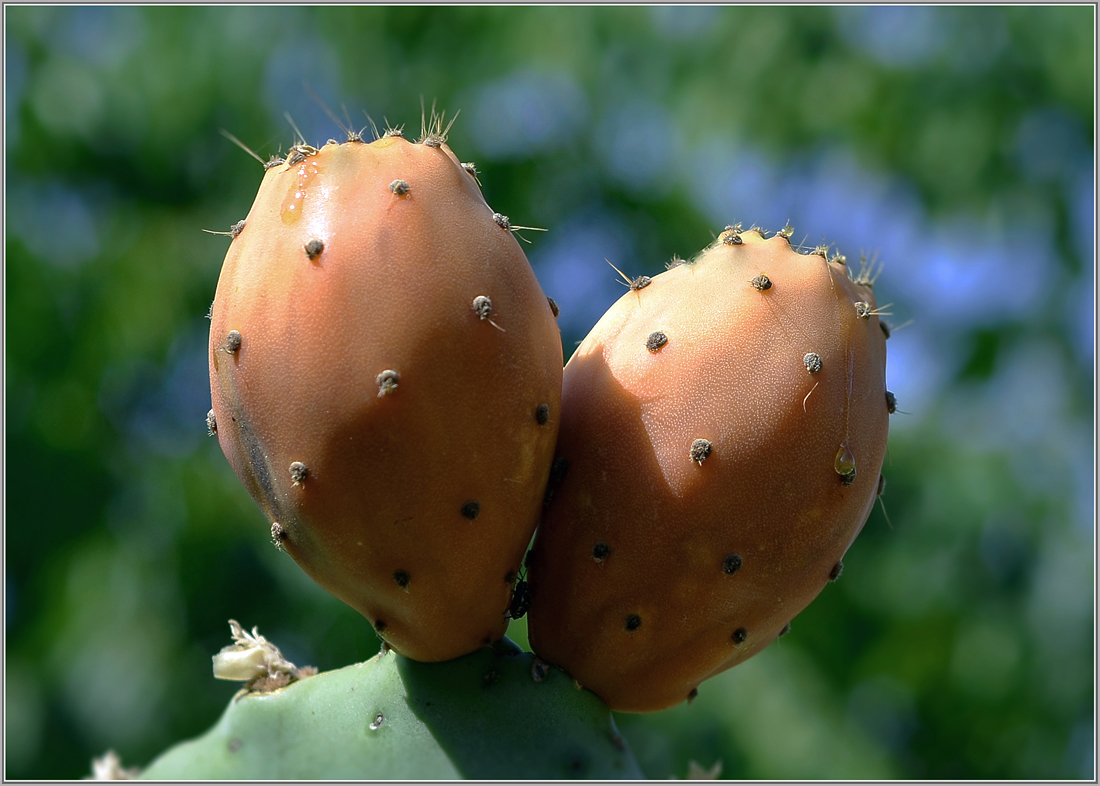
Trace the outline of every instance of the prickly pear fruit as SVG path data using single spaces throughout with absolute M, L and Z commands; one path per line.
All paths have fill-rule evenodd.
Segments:
M 866 521 L 876 496 L 887 439 L 884 338 L 867 274 L 851 279 L 841 257 L 827 261 L 824 250 L 805 256 L 791 249 L 788 230 L 766 241 L 760 232 L 730 227 L 696 259 L 635 285 L 603 316 L 566 365 L 555 479 L 531 555 L 529 633 L 534 652 L 563 668 L 617 711 L 660 710 L 694 696 L 699 683 L 761 651 L 840 571 L 840 560 Z
M 554 314 L 504 216 L 494 212 L 482 197 L 472 165 L 461 163 L 444 142 L 440 120 L 415 144 L 392 132 L 368 144 L 353 134 L 347 143 L 294 147 L 286 160 L 269 165 L 248 217 L 234 228 L 212 308 L 209 356 L 213 409 L 208 421 L 231 465 L 270 523 L 272 540 L 325 589 L 361 612 L 393 648 L 416 660 L 435 661 L 458 657 L 502 637 L 517 571 L 539 515 L 559 422 L 562 350 Z
M 248 694 L 231 701 L 219 721 L 203 735 L 167 750 L 141 773 L 141 778 L 165 780 L 289 780 L 568 779 L 637 779 L 645 777 L 623 738 L 619 735 L 609 709 L 591 693 L 577 690 L 564 672 L 546 666 L 505 638 L 491 647 L 446 663 L 418 663 L 393 653 L 300 680 L 269 693 Z

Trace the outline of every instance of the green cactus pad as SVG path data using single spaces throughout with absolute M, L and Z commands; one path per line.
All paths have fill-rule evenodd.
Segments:
M 637 779 L 645 776 L 617 730 L 608 708 L 590 692 L 577 689 L 566 673 L 539 663 L 506 638 L 491 647 L 445 663 L 419 663 L 393 653 L 379 655 L 367 661 L 300 680 L 272 693 L 244 695 L 232 700 L 217 724 L 204 735 L 173 747 L 156 759 L 140 776 L 146 779 L 181 780 L 212 779 L 567 779 Z

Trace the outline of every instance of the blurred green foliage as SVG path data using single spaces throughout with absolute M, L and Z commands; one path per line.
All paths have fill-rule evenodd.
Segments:
M 246 213 L 263 171 L 218 132 L 227 128 L 265 158 L 293 144 L 287 112 L 312 144 L 341 134 L 310 92 L 357 128 L 372 119 L 418 128 L 421 97 L 454 115 L 451 147 L 478 165 L 488 202 L 520 223 L 550 228 L 527 249 L 545 289 L 560 302 L 566 355 L 620 292 L 603 258 L 636 275 L 702 248 L 725 223 L 793 224 L 811 246 L 823 235 L 850 256 L 878 249 L 886 266 L 876 288 L 895 314 L 888 378 L 904 412 L 893 416 L 885 498 L 846 558 L 844 576 L 793 622 L 792 634 L 751 661 L 705 684 L 693 705 L 618 721 L 651 777 L 685 776 L 690 759 L 734 778 L 1090 778 L 1094 777 L 1093 460 L 1094 9 L 1090 6 L 1032 7 L 5 7 L 6 245 L 6 777 L 73 778 L 90 772 L 90 758 L 114 747 L 129 767 L 211 726 L 236 687 L 211 679 L 210 656 L 227 643 L 230 616 L 274 640 L 292 661 L 330 669 L 368 658 L 379 646 L 371 628 L 268 545 L 266 524 L 207 435 L 206 313 L 228 241 L 199 229 L 225 230 Z

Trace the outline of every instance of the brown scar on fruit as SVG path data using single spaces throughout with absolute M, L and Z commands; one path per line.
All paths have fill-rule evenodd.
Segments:
M 482 185 L 478 176 L 479 172 L 473 162 L 465 162 L 461 164 L 462 169 L 473 178 L 480 188 Z
M 651 353 L 656 353 L 668 343 L 668 337 L 663 331 L 655 331 L 647 337 L 646 344 L 646 349 Z
M 422 99 L 421 106 L 422 111 L 421 124 L 421 132 L 416 144 L 422 144 L 429 147 L 439 148 L 446 143 L 450 130 L 460 113 L 458 111 L 445 126 L 445 112 L 437 112 L 434 100 L 429 115 L 425 113 Z
M 377 375 L 375 381 L 379 388 L 378 397 L 382 397 L 394 393 L 398 387 L 400 379 L 400 375 L 397 371 L 390 369 L 386 369 Z
M 703 438 L 698 438 L 692 442 L 689 454 L 692 461 L 701 466 L 706 459 L 711 455 L 713 449 L 710 441 Z
M 531 242 L 519 234 L 518 230 L 523 230 L 538 231 L 542 232 L 547 231 L 546 228 L 542 228 L 530 226 L 515 225 L 511 223 L 509 217 L 498 212 L 494 212 L 492 217 L 495 223 L 502 228 L 513 233 L 518 237 L 525 242 L 529 243 Z
M 723 232 L 719 235 L 718 240 L 724 245 L 742 245 L 744 241 L 741 236 L 742 232 L 740 223 L 733 225 L 729 225 L 724 228 Z
M 641 617 L 637 614 L 630 614 L 625 618 L 624 625 L 626 631 L 632 632 L 638 629 L 642 623 Z
M 602 563 L 610 555 L 610 546 L 606 542 L 600 541 L 594 545 L 592 552 L 592 559 L 598 564 Z
M 743 565 L 743 559 L 738 553 L 731 553 L 724 558 L 722 569 L 727 575 L 731 575 L 737 572 Z
M 241 233 L 246 225 L 246 219 L 242 219 L 233 225 L 232 225 L 229 231 L 219 231 L 202 229 L 202 231 L 210 234 L 230 236 L 232 239 L 236 239 Z
M 608 260 L 604 259 L 621 277 L 631 291 L 637 291 L 644 288 L 649 285 L 652 281 L 651 277 L 644 275 L 640 275 L 632 279 Z
M 304 247 L 306 254 L 311 261 L 315 261 L 320 256 L 324 249 L 324 244 L 322 240 L 315 238 L 313 238 L 306 243 Z
M 493 305 L 491 299 L 484 295 L 477 295 L 472 302 L 472 308 L 482 321 L 487 321 L 494 327 L 502 332 L 506 332 L 505 329 L 493 321 L 490 317 L 493 312 Z
M 751 285 L 758 291 L 762 292 L 771 288 L 772 282 L 766 274 L 759 274 L 750 281 Z
M 460 511 L 462 516 L 472 521 L 478 517 L 480 512 L 480 503 L 475 500 L 469 500 L 463 504 Z
M 544 499 L 544 506 L 548 506 L 552 500 L 556 489 L 568 473 L 569 465 L 569 461 L 565 457 L 559 456 L 552 463 Z
M 734 630 L 731 638 L 735 645 L 740 645 L 747 639 L 747 630 L 743 627 Z
M 407 592 L 410 581 L 410 575 L 408 571 L 398 569 L 393 574 L 393 578 L 398 587 Z
M 236 330 L 230 330 L 228 334 L 223 348 L 226 353 L 233 354 L 239 351 L 242 343 L 242 337 L 240 332 Z
M 285 552 L 284 542 L 288 539 L 289 535 L 279 522 L 273 522 L 270 531 L 270 536 L 272 544 L 280 551 Z

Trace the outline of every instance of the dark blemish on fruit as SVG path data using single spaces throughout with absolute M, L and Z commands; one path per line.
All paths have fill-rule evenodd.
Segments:
M 803 362 L 808 372 L 812 374 L 819 372 L 822 368 L 822 359 L 817 353 L 809 352 L 804 355 Z
M 743 566 L 743 559 L 739 554 L 731 553 L 724 558 L 723 565 L 723 569 L 726 574 L 731 575 L 737 572 Z
M 516 571 L 508 571 L 505 576 L 504 580 L 506 584 L 513 584 L 516 580 Z
M 403 590 L 407 590 L 410 580 L 410 574 L 404 570 L 398 570 L 393 573 L 393 578 L 396 584 Z
M 781 237 L 789 241 L 792 236 L 793 236 L 794 228 L 788 224 L 780 230 L 776 232 L 777 236 Z
M 394 195 L 400 197 L 406 197 L 410 192 L 410 187 L 406 180 L 400 179 L 395 179 L 389 184 L 389 188 Z
M 379 387 L 378 398 L 392 393 L 396 391 L 400 378 L 400 374 L 391 368 L 383 371 L 376 376 L 376 383 Z
M 601 563 L 610 555 L 610 547 L 606 542 L 600 541 L 595 544 L 592 550 L 592 557 L 595 562 Z
M 315 238 L 308 241 L 305 245 L 305 251 L 309 259 L 312 261 L 316 260 L 320 255 L 324 249 L 324 243 L 319 239 Z
M 727 226 L 719 236 L 719 240 L 725 245 L 739 245 L 743 244 L 743 240 L 741 236 L 741 224 Z
M 508 611 L 508 617 L 511 619 L 521 619 L 529 610 L 531 602 L 531 591 L 529 583 L 524 580 L 520 580 L 515 587 Z
M 547 297 L 547 300 L 553 315 L 556 319 L 559 316 L 560 310 L 558 305 L 553 298 Z
M 474 520 L 479 516 L 480 510 L 480 503 L 475 500 L 468 500 L 461 508 L 461 515 L 469 520 Z
M 768 276 L 764 274 L 760 274 L 753 278 L 750 283 L 757 290 L 762 292 L 771 288 L 772 284 Z
M 536 420 L 539 425 L 544 425 L 549 421 L 550 409 L 549 404 L 543 403 L 536 408 L 535 414 Z
M 884 335 L 885 339 L 889 339 L 891 334 L 891 329 L 887 322 L 879 318 L 879 325 Z
M 386 629 L 386 624 L 384 620 L 378 619 L 374 623 L 375 630 L 380 633 Z
M 208 431 L 208 436 L 214 436 L 217 432 L 217 426 L 216 417 L 213 409 L 208 411 L 206 419 Z
M 655 331 L 648 336 L 646 342 L 646 349 L 652 353 L 657 353 L 661 348 L 667 344 L 668 338 L 664 332 L 660 331 Z
M 636 614 L 629 614 L 625 619 L 625 630 L 632 632 L 638 629 L 642 623 L 641 617 Z
M 227 336 L 224 348 L 227 353 L 234 354 L 240 349 L 242 342 L 242 337 L 240 332 L 236 330 L 230 330 Z
M 747 636 L 747 630 L 743 627 L 735 630 L 732 635 L 732 640 L 735 645 L 740 645 L 746 640 Z
M 479 295 L 474 298 L 472 302 L 472 308 L 482 320 L 488 319 L 492 314 L 492 304 L 491 299 L 483 295 Z
M 300 485 L 308 476 L 308 468 L 303 462 L 295 461 L 290 464 L 289 470 L 291 479 L 294 486 Z
M 704 460 L 706 460 L 712 452 L 712 444 L 706 439 L 700 438 L 693 441 L 690 450 L 690 459 L 701 466 Z
M 285 551 L 284 542 L 289 539 L 289 535 L 279 522 L 273 522 L 270 531 L 271 543 L 280 551 Z
M 829 580 L 835 582 L 839 578 L 843 571 L 843 565 L 842 561 L 838 561 L 832 568 L 829 573 Z
M 890 391 L 885 391 L 885 397 L 888 413 L 893 415 L 896 411 L 897 403 L 895 395 Z
M 550 470 L 546 492 L 544 498 L 544 506 L 548 506 L 552 499 L 557 488 L 568 473 L 569 465 L 568 459 L 558 456 L 553 462 Z
M 689 704 L 693 702 L 697 698 L 698 694 L 698 688 L 693 688 L 688 694 L 686 699 Z

